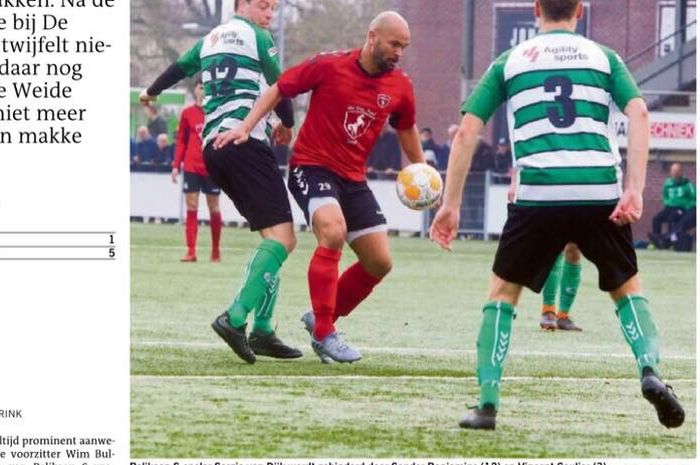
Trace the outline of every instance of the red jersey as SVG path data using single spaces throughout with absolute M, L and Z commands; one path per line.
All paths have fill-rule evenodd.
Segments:
M 402 70 L 397 69 L 374 76 L 368 75 L 359 65 L 360 49 L 348 51 L 319 54 L 284 72 L 276 83 L 283 96 L 291 98 L 302 93 L 312 91 L 309 109 L 293 149 L 290 165 L 322 166 L 347 179 L 360 182 L 365 179 L 367 159 L 387 120 L 398 130 L 410 129 L 415 123 L 415 99 L 411 81 Z
M 204 127 L 205 115 L 203 109 L 196 105 L 191 105 L 183 110 L 180 119 L 175 146 L 175 156 L 171 167 L 179 169 L 184 160 L 184 167 L 183 171 L 190 172 L 205 176 L 209 176 L 205 166 L 202 153 L 202 132 Z

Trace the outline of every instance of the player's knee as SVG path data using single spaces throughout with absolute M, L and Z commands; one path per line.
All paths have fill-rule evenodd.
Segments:
M 581 258 L 581 252 L 577 245 L 572 243 L 570 243 L 566 246 L 564 254 L 565 256 L 565 260 L 569 263 L 573 263 L 575 264 L 580 262 Z
M 314 222 L 314 229 L 321 245 L 334 249 L 339 249 L 343 247 L 347 233 L 347 228 L 344 221 L 341 219 L 333 219 L 329 220 L 325 220 Z
M 297 240 L 296 235 L 292 233 L 289 237 L 286 237 L 284 242 L 283 243 L 286 249 L 288 254 L 289 254 L 295 249 L 297 244 Z
M 382 278 L 389 274 L 393 267 L 393 263 L 391 257 L 381 257 L 373 261 L 369 268 L 368 272 L 373 276 L 377 278 Z
M 278 235 L 272 239 L 282 244 L 287 252 L 287 254 L 291 254 L 291 252 L 296 248 L 297 242 L 296 236 L 292 233 L 291 235 L 286 234 L 282 235 Z
M 294 250 L 297 244 L 297 240 L 291 223 L 287 223 L 262 230 L 260 235 L 265 239 L 273 240 L 278 242 L 284 246 L 288 254 Z

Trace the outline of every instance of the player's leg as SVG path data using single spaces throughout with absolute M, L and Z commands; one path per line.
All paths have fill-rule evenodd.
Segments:
M 317 239 L 317 246 L 310 260 L 307 276 L 312 310 L 312 314 L 307 313 L 302 316 L 302 320 L 311 332 L 311 346 L 323 362 L 327 362 L 327 357 L 340 362 L 351 362 L 361 359 L 360 354 L 342 340 L 335 329 L 334 318 L 339 276 L 338 268 L 347 233 L 347 227 L 339 199 L 339 184 L 343 181 L 337 175 L 321 167 L 297 166 L 291 169 L 288 185 L 289 189 L 303 212 Z
M 618 317 L 623 334 L 635 357 L 641 382 L 642 395 L 655 407 L 659 421 L 668 428 L 680 427 L 684 423 L 685 414 L 683 408 L 671 388 L 662 381 L 659 368 L 659 352 L 658 331 L 652 316 L 647 299 L 643 296 L 639 278 L 636 274 L 621 286 L 609 293 L 615 303 Z
M 390 271 L 392 267 L 392 260 L 390 252 L 385 218 L 376 199 L 366 183 L 345 182 L 341 199 L 344 213 L 348 226 L 347 241 L 359 259 L 342 273 L 339 280 L 334 320 L 349 315 L 372 291 Z
M 461 421 L 460 426 L 471 428 L 479 428 L 482 424 L 488 428 L 495 427 L 495 415 L 500 406 L 500 386 L 503 368 L 510 342 L 512 322 L 515 317 L 515 308 L 518 302 L 522 289 L 521 285 L 505 281 L 494 274 L 491 280 L 488 301 L 482 309 L 482 321 L 477 341 L 477 378 L 480 389 L 478 408 Z
M 222 217 L 219 204 L 220 188 L 216 186 L 209 176 L 204 177 L 204 186 L 203 191 L 205 195 L 210 217 L 210 223 L 212 246 L 210 258 L 211 262 L 220 262 L 221 257 L 220 248 L 220 240 L 222 228 Z
M 373 232 L 353 239 L 349 244 L 359 259 L 344 271 L 339 279 L 334 320 L 349 315 L 361 302 L 367 298 L 372 291 L 390 271 L 392 266 L 388 237 L 386 232 Z
M 542 296 L 543 300 L 539 324 L 542 329 L 551 331 L 556 329 L 557 324 L 556 317 L 556 299 L 561 280 L 563 261 L 563 255 L 559 254 L 549 274 L 542 290 Z
M 266 333 L 264 324 L 252 332 L 249 345 L 246 335 L 248 315 L 253 312 L 271 316 L 278 288 L 279 270 L 296 243 L 293 230 L 291 211 L 286 190 L 273 154 L 267 145 L 254 139 L 239 146 L 228 146 L 216 152 L 208 145 L 204 152 L 207 169 L 215 183 L 231 198 L 239 212 L 246 218 L 252 231 L 259 231 L 263 237 L 262 242 L 254 249 L 246 266 L 242 281 L 233 302 L 226 312 L 215 320 L 212 326 L 238 356 L 250 363 L 255 361 L 254 350 L 261 349 L 261 355 L 295 358 L 303 355 L 300 351 L 284 346 L 285 350 L 275 353 L 269 351 L 279 348 L 278 339 L 263 336 L 274 336 L 274 332 Z M 253 335 L 258 337 L 258 343 L 253 344 Z
M 196 242 L 198 230 L 198 213 L 199 191 L 199 186 L 195 173 L 184 172 L 183 189 L 185 196 L 186 213 L 185 226 L 185 237 L 187 249 L 186 255 L 179 261 L 183 262 L 196 262 Z
M 658 331 L 652 316 L 648 301 L 643 295 L 638 272 L 637 261 L 630 225 L 619 227 L 608 220 L 613 207 L 601 207 L 587 217 L 588 228 L 581 227 L 575 228 L 579 236 L 574 240 L 585 257 L 595 264 L 599 272 L 599 286 L 601 290 L 608 292 L 615 303 L 617 316 L 625 339 L 631 349 L 636 361 L 637 368 L 642 384 L 642 393 L 656 408 L 660 422 L 669 428 L 680 426 L 684 420 L 684 412 L 676 397 L 660 379 Z
M 255 354 L 285 359 L 298 358 L 303 355 L 300 350 L 289 346 L 276 336 L 272 323 L 280 285 L 280 277 L 279 270 L 288 254 L 292 252 L 296 245 L 296 239 L 292 222 L 286 222 L 263 229 L 259 232 L 264 239 L 258 248 L 258 259 L 253 261 L 252 266 L 260 267 L 258 273 L 262 273 L 262 280 L 256 281 L 263 284 L 262 295 L 262 301 L 255 306 L 253 328 L 250 337 L 250 346 Z M 259 254 L 263 250 L 273 251 L 275 262 L 271 262 Z
M 493 266 L 493 275 L 489 289 L 488 302 L 482 307 L 482 321 L 477 342 L 477 375 L 480 391 L 479 402 L 460 423 L 460 427 L 476 429 L 494 429 L 496 416 L 500 403 L 500 384 L 504 365 L 511 338 L 511 328 L 522 287 L 526 286 L 536 292 L 540 292 L 557 257 L 567 241 L 559 232 L 560 228 L 556 217 L 550 214 L 557 207 L 539 208 L 520 207 L 510 204 L 508 208 L 508 218 L 502 233 Z
M 579 289 L 581 278 L 581 253 L 578 247 L 575 243 L 568 243 L 565 248 L 560 289 L 559 306 L 559 310 L 557 314 L 557 328 L 561 330 L 576 331 L 581 331 L 581 328 L 576 325 L 569 317 L 569 313 Z

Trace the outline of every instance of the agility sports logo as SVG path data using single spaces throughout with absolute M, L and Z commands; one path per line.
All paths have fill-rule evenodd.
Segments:
M 536 45 L 532 47 L 524 50 L 523 52 L 523 56 L 529 57 L 530 61 L 534 63 L 537 59 L 539 55 L 539 52 Z
M 345 131 L 349 138 L 348 142 L 353 144 L 357 143 L 357 140 L 365 134 L 373 122 L 376 117 L 376 114 L 363 108 L 355 106 L 349 106 L 345 113 L 343 126 Z

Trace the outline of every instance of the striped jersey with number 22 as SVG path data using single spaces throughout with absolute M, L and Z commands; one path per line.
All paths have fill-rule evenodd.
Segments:
M 516 204 L 527 206 L 582 204 L 615 204 L 622 193 L 622 176 L 612 114 L 625 108 L 628 102 L 641 94 L 632 76 L 619 56 L 613 51 L 578 34 L 558 30 L 539 35 L 505 52 L 494 61 L 462 107 L 463 113 L 471 113 L 486 122 L 501 103 L 507 100 L 507 114 L 510 137 L 517 174 Z

